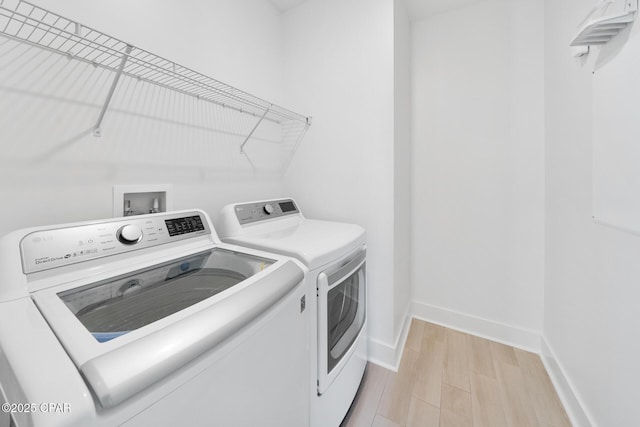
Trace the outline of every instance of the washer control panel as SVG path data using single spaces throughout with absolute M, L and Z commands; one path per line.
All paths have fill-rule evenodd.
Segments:
M 259 221 L 300 213 L 295 203 L 292 199 L 284 199 L 280 200 L 277 200 L 235 205 L 235 213 L 239 223 L 242 225 Z
M 198 211 L 173 214 L 157 214 L 138 217 L 127 217 L 87 224 L 72 225 L 61 228 L 35 231 L 26 235 L 20 242 L 23 270 L 25 274 L 68 265 L 98 258 L 197 237 L 211 233 L 207 220 Z

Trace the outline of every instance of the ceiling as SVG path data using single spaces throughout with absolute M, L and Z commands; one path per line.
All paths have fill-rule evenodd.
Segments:
M 434 15 L 482 1 L 483 0 L 404 0 L 407 6 L 407 7 L 411 21 L 418 21 Z
M 411 20 L 416 21 L 441 13 L 475 3 L 483 0 L 404 0 L 407 6 Z M 285 12 L 305 2 L 307 0 L 268 0 L 281 12 Z
M 307 0 L 268 0 L 281 12 L 286 12 L 286 11 L 295 7 L 305 2 Z

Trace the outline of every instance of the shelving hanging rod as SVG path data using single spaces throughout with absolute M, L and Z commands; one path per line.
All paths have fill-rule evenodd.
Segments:
M 272 105 L 270 105 L 265 111 L 253 128 L 250 132 L 246 137 L 244 141 L 241 145 L 240 148 L 240 152 L 243 153 L 243 149 L 245 145 L 252 136 L 262 121 L 263 121 L 267 114 L 270 110 Z
M 99 137 L 101 136 L 101 125 L 118 83 L 121 76 L 130 53 L 133 48 L 133 45 L 127 45 L 119 66 L 113 81 L 111 85 L 110 89 L 99 116 L 93 132 L 94 136 Z

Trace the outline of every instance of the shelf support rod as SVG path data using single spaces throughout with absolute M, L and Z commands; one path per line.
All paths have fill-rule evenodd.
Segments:
M 243 142 L 240 147 L 240 153 L 244 153 L 243 149 L 245 145 L 249 140 L 252 136 L 257 128 L 264 119 L 270 110 L 272 106 L 273 105 L 269 105 L 269 106 L 265 111 L 253 128 L 247 136 Z
M 110 88 L 109 92 L 103 106 L 94 129 L 93 133 L 95 137 L 101 137 L 101 125 L 116 88 L 123 71 L 126 63 L 133 47 L 132 45 L 127 45 L 119 66 L 113 81 Z

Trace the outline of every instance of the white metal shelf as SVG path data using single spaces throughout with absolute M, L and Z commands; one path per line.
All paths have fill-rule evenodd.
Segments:
M 599 4 L 594 7 L 583 22 L 578 32 L 571 42 L 569 46 L 581 46 L 602 45 L 607 43 L 622 30 L 634 22 L 637 12 L 637 0 L 602 0 Z
M 101 123 L 120 76 L 124 75 L 228 108 L 257 118 L 256 128 L 263 119 L 280 124 L 299 123 L 305 130 L 311 123 L 310 118 L 276 105 L 169 60 L 108 35 L 22 0 L 0 0 L 0 33 L 6 37 L 106 69 L 113 71 L 115 75 L 112 85 L 96 125 L 96 135 L 99 136 Z M 255 129 L 254 127 L 240 147 L 245 145 Z

